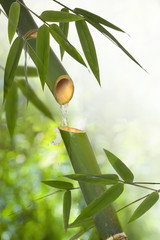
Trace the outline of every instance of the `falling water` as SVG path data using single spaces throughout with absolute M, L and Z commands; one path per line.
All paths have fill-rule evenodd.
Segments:
M 66 105 L 62 105 L 60 106 L 62 115 L 62 126 L 66 127 L 68 125 L 67 114 L 67 110 L 68 104 L 64 104 Z
M 66 105 L 61 105 L 60 107 L 62 115 L 62 124 L 61 122 L 62 126 L 66 127 L 68 125 L 67 116 L 67 110 L 68 104 L 64 104 Z M 53 141 L 49 142 L 54 145 L 59 145 L 61 141 L 61 138 L 60 133 L 58 128 L 53 128 L 56 132 L 56 137 Z

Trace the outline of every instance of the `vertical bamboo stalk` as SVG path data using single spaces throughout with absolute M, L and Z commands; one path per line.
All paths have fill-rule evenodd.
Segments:
M 75 172 L 75 173 L 80 174 L 90 174 L 97 175 L 101 174 L 100 170 L 98 165 L 87 135 L 85 132 L 77 129 L 65 127 L 60 127 L 59 129 L 70 159 Z M 112 206 L 110 205 L 100 212 L 94 216 L 95 224 L 97 229 L 101 235 L 104 240 L 119 239 L 123 240 L 127 237 L 123 232 L 116 215 L 114 210 Z M 79 182 L 85 200 L 87 205 L 100 195 L 106 190 L 105 186 L 101 184 L 96 184 Z
M 57 102 L 61 105 L 68 103 L 71 99 L 73 95 L 74 91 L 74 87 L 72 79 L 71 79 L 61 63 L 51 48 L 50 49 L 49 65 L 46 82 L 50 90 L 54 96 Z M 27 40 L 28 43 L 30 47 L 29 48 L 29 53 L 32 59 L 35 63 L 36 65 L 36 54 L 35 56 L 36 48 L 36 32 L 38 28 L 34 20 L 29 12 L 26 8 L 21 5 L 20 16 L 18 27 L 18 34 L 26 39 L 28 35 L 33 33 L 34 38 L 30 39 Z M 9 11 L 11 4 L 16 1 L 14 0 L 0 0 L 0 3 L 8 16 Z M 23 3 L 24 4 L 23 0 L 19 0 Z

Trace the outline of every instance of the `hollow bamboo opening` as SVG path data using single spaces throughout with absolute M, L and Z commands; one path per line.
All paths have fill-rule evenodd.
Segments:
M 74 89 L 73 81 L 71 79 L 68 75 L 63 75 L 59 77 L 56 81 L 54 89 L 54 95 L 57 101 L 60 105 L 63 105 L 69 102 L 71 99 L 73 95 Z
M 59 127 L 60 130 L 68 132 L 79 133 L 84 133 L 84 131 L 74 128 L 66 127 Z

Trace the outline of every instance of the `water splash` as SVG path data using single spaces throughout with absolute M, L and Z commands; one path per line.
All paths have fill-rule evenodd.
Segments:
M 68 124 L 67 114 L 67 110 L 68 104 L 64 104 L 66 105 L 61 105 L 60 107 L 62 115 L 62 126 L 65 126 L 65 128 Z

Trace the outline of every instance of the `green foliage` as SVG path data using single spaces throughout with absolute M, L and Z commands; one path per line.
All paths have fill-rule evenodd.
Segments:
M 134 221 L 140 217 L 148 211 L 159 199 L 159 194 L 158 192 L 154 192 L 150 194 L 149 194 L 138 207 L 134 212 L 129 221 L 130 222 Z
M 130 169 L 117 157 L 113 154 L 107 150 L 104 149 L 104 151 L 108 159 L 112 166 L 116 171 L 122 178 L 124 181 L 129 182 L 133 182 L 134 176 Z
M 60 189 L 64 189 L 69 190 L 73 188 L 73 184 L 70 183 L 65 181 L 50 180 L 48 181 L 43 181 L 41 182 L 49 186 Z
M 109 185 L 118 183 L 119 178 L 118 177 L 116 174 L 103 174 L 99 175 L 83 174 L 74 174 L 70 175 L 66 175 L 66 177 L 67 177 L 74 180 L 82 182 L 87 182 L 101 184 Z
M 5 102 L 5 109 L 7 125 L 11 138 L 13 137 L 15 127 L 16 127 L 17 112 L 18 100 L 17 86 L 16 84 L 12 84 L 12 86 L 8 92 L 7 98 Z
M 67 191 L 64 193 L 63 204 L 63 213 L 64 227 L 65 231 L 67 231 L 69 222 L 69 219 L 71 207 L 71 191 Z
M 49 10 L 51 11 L 44 11 L 40 16 L 44 21 L 51 22 L 69 22 L 82 20 L 83 18 L 74 14 L 68 13 L 70 12 L 62 11 L 53 11 Z
M 60 28 L 64 34 L 66 38 L 68 37 L 69 27 L 69 22 L 60 22 L 59 25 Z M 64 49 L 60 44 L 60 49 L 61 59 L 62 61 L 64 54 Z M 62 8 L 61 11 L 64 12 L 69 12 L 68 9 L 64 8 Z
M 31 87 L 29 84 L 27 88 L 26 85 L 26 84 L 25 80 L 22 79 L 17 81 L 18 86 L 23 94 L 37 109 L 41 111 L 44 115 L 52 120 L 54 120 L 53 116 L 51 112 L 47 106 L 46 106 L 44 102 L 41 101 L 35 92 Z
M 76 22 L 76 26 L 78 34 L 84 54 L 91 69 L 93 73 L 99 84 L 100 84 L 100 80 L 99 69 L 97 57 L 96 51 L 92 36 L 91 35 L 88 27 L 87 24 L 83 19 L 82 21 L 78 21 Z
M 24 43 L 23 39 L 21 37 L 17 37 L 13 43 L 10 49 L 7 59 L 5 68 L 4 77 L 4 101 L 5 99 L 14 79 L 16 72 L 16 71 L 21 54 Z
M 38 30 L 38 32 L 36 42 L 36 46 L 37 62 L 37 66 L 41 82 L 42 87 L 44 90 L 44 87 L 46 80 L 48 70 L 49 60 L 49 55 L 50 49 L 49 42 L 50 44 L 49 37 L 49 31 L 48 27 L 44 24 Z
M 122 184 L 119 183 L 114 185 L 108 189 L 97 198 L 90 203 L 87 207 L 83 209 L 81 213 L 76 219 L 74 222 L 75 223 L 81 222 L 85 219 L 90 217 L 94 215 L 103 209 L 114 201 L 122 194 L 123 190 L 123 184 Z
M 31 66 L 27 66 L 26 73 L 27 71 L 27 77 L 38 77 L 37 68 Z M 18 77 L 25 77 L 25 67 L 23 66 L 18 66 L 16 70 L 15 76 Z
M 66 36 L 58 25 L 54 24 L 51 24 L 50 27 L 50 31 L 52 36 L 64 50 L 76 60 L 80 63 L 85 66 L 85 61 L 84 63 L 83 59 L 76 49 L 69 43 L 66 37 Z
M 124 33 L 126 33 L 123 30 L 111 23 L 105 19 L 95 14 L 80 8 L 76 8 L 75 7 L 74 12 L 83 16 L 87 19 L 89 19 L 97 23 L 99 23 L 115 30 L 120 31 Z
M 11 6 L 9 11 L 8 24 L 8 32 L 9 42 L 11 43 L 17 29 L 18 24 L 19 20 L 20 12 L 20 4 L 17 2 L 13 2 Z

